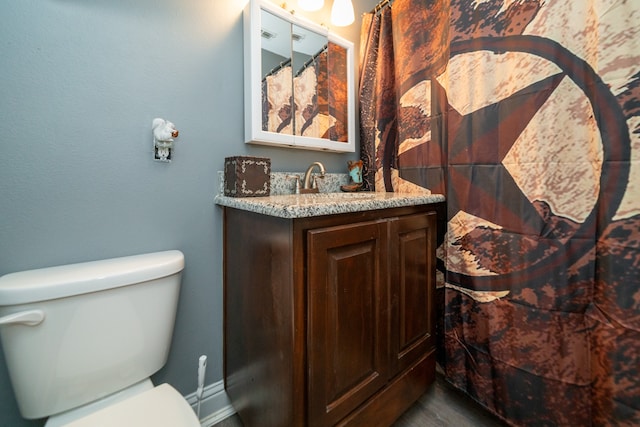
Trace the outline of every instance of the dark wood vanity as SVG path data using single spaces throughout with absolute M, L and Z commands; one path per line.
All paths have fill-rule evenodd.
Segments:
M 302 218 L 282 218 L 224 206 L 224 364 L 226 392 L 245 426 L 388 426 L 424 393 L 435 377 L 434 297 L 435 285 L 436 213 L 440 203 Z

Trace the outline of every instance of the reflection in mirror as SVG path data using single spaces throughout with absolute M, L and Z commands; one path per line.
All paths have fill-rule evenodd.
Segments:
M 326 139 L 338 142 L 348 142 L 348 98 L 347 49 L 329 41 L 324 46 L 308 59 L 300 69 L 294 65 L 295 74 L 294 83 L 295 135 Z
M 295 72 L 293 80 L 295 135 L 323 138 L 329 126 L 326 104 L 327 99 L 322 93 L 326 86 L 321 84 L 321 78 L 326 75 L 326 52 L 328 40 L 327 35 L 321 35 L 294 24 L 293 29 L 293 68 Z
M 329 140 L 340 142 L 348 142 L 349 103 L 348 96 L 348 71 L 347 50 L 343 47 L 335 43 L 329 42 L 327 52 L 327 76 L 326 80 L 328 99 L 328 115 L 334 119 L 331 129 L 331 133 L 326 136 Z
M 262 24 L 261 37 L 262 115 L 262 130 L 284 134 L 293 134 L 293 120 L 292 91 L 291 24 L 285 20 L 262 9 L 261 14 Z

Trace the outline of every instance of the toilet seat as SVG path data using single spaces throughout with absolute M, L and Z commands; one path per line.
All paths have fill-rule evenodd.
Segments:
M 69 423 L 66 427 L 200 427 L 199 421 L 191 407 L 181 394 L 168 384 L 162 384 L 154 388 L 139 394 L 108 407 L 101 409 L 94 413 Z

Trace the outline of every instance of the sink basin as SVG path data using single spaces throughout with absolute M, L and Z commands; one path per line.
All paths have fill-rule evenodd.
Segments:
M 367 192 L 338 192 L 334 193 L 322 193 L 300 194 L 287 195 L 279 196 L 275 196 L 273 201 L 276 203 L 286 205 L 345 205 L 363 203 L 383 197 L 385 193 Z
M 319 200 L 338 201 L 342 200 L 365 199 L 369 199 L 377 197 L 375 192 L 340 192 L 338 193 L 318 193 L 302 194 L 298 196 L 308 199 L 321 201 Z

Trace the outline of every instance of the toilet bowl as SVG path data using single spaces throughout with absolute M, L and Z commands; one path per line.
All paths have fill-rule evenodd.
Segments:
M 13 389 L 22 417 L 29 419 L 48 417 L 46 427 L 70 426 L 75 427 L 142 427 L 194 427 L 200 425 L 196 415 L 181 394 L 168 384 L 153 385 L 149 377 L 166 363 L 174 324 L 184 259 L 180 250 L 155 253 L 13 273 L 0 277 L 0 336 Z

